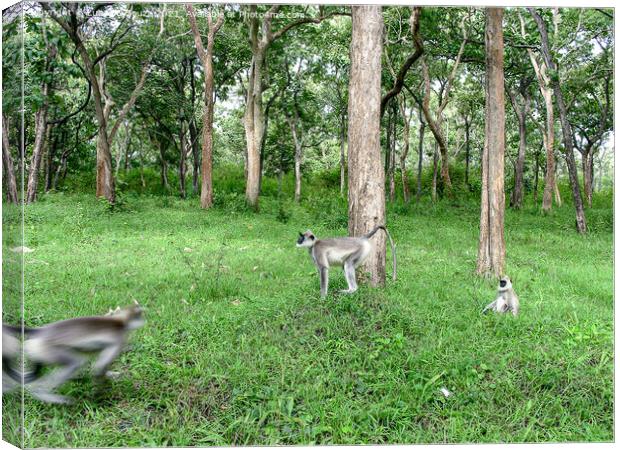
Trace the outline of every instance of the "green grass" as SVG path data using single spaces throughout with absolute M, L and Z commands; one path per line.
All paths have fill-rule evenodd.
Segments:
M 474 273 L 477 251 L 479 205 L 474 200 L 389 206 L 388 226 L 398 246 L 399 280 L 377 289 L 363 285 L 358 293 L 348 296 L 336 293 L 347 286 L 341 271 L 332 270 L 329 298 L 320 300 L 316 272 L 306 252 L 294 247 L 297 231 L 310 227 L 319 236 L 346 235 L 346 203 L 333 194 L 306 199 L 300 207 L 266 196 L 259 214 L 245 212 L 237 197 L 220 195 L 217 209 L 200 211 L 196 197 L 185 201 L 170 197 L 125 195 L 122 208 L 113 212 L 87 194 L 55 193 L 26 208 L 26 245 L 36 250 L 25 256 L 26 324 L 34 326 L 74 316 L 105 313 L 108 309 L 138 300 L 147 308 L 147 325 L 130 336 L 131 347 L 112 367 L 122 373 L 121 379 L 97 386 L 87 377 L 67 383 L 60 392 L 79 399 L 73 406 L 42 405 L 25 395 L 25 447 L 198 446 L 217 445 L 612 441 L 613 437 L 613 213 L 609 195 L 587 212 L 592 231 L 584 238 L 575 234 L 570 204 L 543 217 L 534 206 L 506 214 L 507 270 L 521 299 L 521 316 L 480 315 L 481 309 L 495 297 L 495 281 L 480 280 Z M 20 397 L 11 394 L 3 399 L 4 438 L 17 443 L 14 412 Z M 3 223 L 10 227 L 14 211 L 5 205 Z M 438 391 L 443 386 L 455 394 L 447 399 Z M 5 250 L 4 270 L 15 255 Z M 16 320 L 6 309 L 4 320 Z

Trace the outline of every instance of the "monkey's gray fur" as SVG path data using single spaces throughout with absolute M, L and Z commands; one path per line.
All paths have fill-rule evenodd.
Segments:
M 503 276 L 500 280 L 498 290 L 498 296 L 495 300 L 485 307 L 482 313 L 484 314 L 491 310 L 500 313 L 512 312 L 513 316 L 517 316 L 519 312 L 519 300 L 513 288 L 510 280 L 507 276 Z
M 316 239 L 313 233 L 309 230 L 304 233 L 299 233 L 297 247 L 307 247 L 319 273 L 321 298 L 325 298 L 327 294 L 329 277 L 328 272 L 330 266 L 342 266 L 348 285 L 348 289 L 341 292 L 353 293 L 358 289 L 356 278 L 355 269 L 364 262 L 372 251 L 372 244 L 370 240 L 378 230 L 383 230 L 387 235 L 391 245 L 393 261 L 393 270 L 392 279 L 396 281 L 396 253 L 395 246 L 389 232 L 385 226 L 379 225 L 362 237 L 342 237 L 323 239 Z

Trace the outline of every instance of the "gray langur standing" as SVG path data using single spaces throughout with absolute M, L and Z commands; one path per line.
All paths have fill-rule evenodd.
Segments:
M 72 399 L 52 393 L 72 377 L 88 361 L 84 354 L 97 353 L 98 357 L 93 366 L 93 375 L 100 378 L 106 376 L 108 367 L 122 351 L 129 331 L 139 328 L 145 323 L 141 306 L 136 305 L 115 311 L 104 316 L 81 317 L 55 322 L 39 328 L 25 328 L 24 356 L 35 365 L 35 372 L 29 376 L 29 390 L 36 399 L 52 403 L 70 403 Z M 59 367 L 40 378 L 40 368 L 53 366 Z M 13 369 L 7 372 L 13 379 L 22 380 L 16 377 L 19 373 Z
M 513 288 L 510 280 L 507 276 L 503 276 L 500 280 L 498 290 L 498 297 L 492 302 L 486 306 L 482 312 L 484 314 L 491 310 L 501 313 L 512 312 L 513 316 L 517 317 L 519 310 L 519 300 Z
M 328 272 L 330 266 L 342 266 L 348 285 L 348 289 L 341 292 L 348 293 L 354 293 L 358 289 L 356 278 L 355 269 L 364 262 L 372 251 L 373 245 L 370 239 L 379 230 L 384 230 L 389 239 L 391 247 L 393 260 L 393 271 L 392 278 L 396 282 L 396 255 L 395 246 L 390 234 L 385 226 L 379 225 L 362 237 L 342 237 L 323 239 L 317 239 L 310 230 L 298 234 L 297 247 L 307 247 L 319 273 L 321 298 L 325 298 L 327 294 L 329 277 Z

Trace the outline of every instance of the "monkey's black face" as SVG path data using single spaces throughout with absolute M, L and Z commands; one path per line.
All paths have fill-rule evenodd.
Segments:
M 505 279 L 501 279 L 503 280 L 500 280 L 500 287 L 504 288 L 505 286 L 506 288 L 507 283 Z
M 311 247 L 314 245 L 315 241 L 315 237 L 312 232 L 309 230 L 304 233 L 299 232 L 299 237 L 297 241 L 297 247 Z

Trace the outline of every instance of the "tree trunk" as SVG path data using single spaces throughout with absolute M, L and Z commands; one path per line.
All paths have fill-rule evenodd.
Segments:
M 406 204 L 410 202 L 410 190 L 406 167 L 406 159 L 408 155 L 410 142 L 410 124 L 411 114 L 407 115 L 405 98 L 403 94 L 400 99 L 399 104 L 401 114 L 403 118 L 403 149 L 400 158 L 401 175 L 403 188 L 403 198 Z
M 468 116 L 465 116 L 464 120 L 465 124 L 465 151 L 466 149 L 465 158 L 465 184 L 469 189 L 469 176 L 470 154 L 470 124 Z
M 544 89 L 541 87 L 545 101 L 546 113 L 547 121 L 545 138 L 546 159 L 545 184 L 543 194 L 543 203 L 542 205 L 543 211 L 550 211 L 552 207 L 552 191 L 555 184 L 555 166 L 554 143 L 554 116 L 551 92 L 549 89 Z
M 555 76 L 551 78 L 556 105 L 557 104 L 563 136 L 564 152 L 576 213 L 576 227 L 578 232 L 583 234 L 587 231 L 587 227 L 583 204 L 578 178 L 573 147 L 573 135 L 562 93 L 559 77 Z M 541 51 L 545 59 L 547 65 L 552 72 L 557 74 L 558 70 L 557 66 L 551 55 L 546 26 L 543 20 L 533 8 L 528 8 L 535 20 L 541 36 Z
M 193 117 L 190 121 L 189 126 L 192 154 L 193 173 L 192 176 L 192 192 L 195 196 L 199 191 L 200 161 L 200 151 L 197 140 L 198 139 L 196 125 Z
M 540 157 L 540 149 L 539 149 L 536 154 L 535 163 L 535 168 L 534 175 L 535 173 L 534 188 L 534 194 L 533 192 L 534 199 L 534 203 L 537 204 L 538 202 L 538 195 L 539 177 L 539 173 L 540 167 L 539 163 Z M 541 149 L 544 145 L 542 142 L 541 144 Z
M 434 146 L 433 163 L 433 174 L 431 190 L 431 198 L 434 203 L 437 199 L 437 191 L 438 159 L 439 161 L 438 154 L 438 145 L 436 141 Z
M 179 145 L 180 152 L 179 167 L 179 181 L 180 197 L 184 199 L 186 198 L 186 142 L 185 133 L 184 120 L 180 120 Z
M 47 133 L 46 142 L 51 143 L 51 145 L 48 145 L 48 149 L 46 159 L 45 182 L 45 192 L 49 192 L 52 187 L 54 168 L 54 161 L 56 150 L 58 147 L 59 135 L 62 135 L 63 137 L 62 141 L 64 142 L 64 136 L 66 136 L 64 129 L 60 132 L 52 133 L 54 125 L 50 124 L 49 123 Z M 52 134 L 55 138 L 51 139 Z
M 524 181 L 524 169 L 527 144 L 527 137 L 526 118 L 528 113 L 530 100 L 526 82 L 523 81 L 519 90 L 520 96 L 523 100 L 523 104 L 520 106 L 516 96 L 512 91 L 508 90 L 510 100 L 518 120 L 519 132 L 519 149 L 517 159 L 515 166 L 514 187 L 511 197 L 510 204 L 514 209 L 520 209 L 523 203 Z
M 29 170 L 26 199 L 26 203 L 33 203 L 36 199 L 38 182 L 42 156 L 44 151 L 47 126 L 47 101 L 48 87 L 46 82 L 42 90 L 42 95 L 44 99 L 44 102 L 40 109 L 35 113 L 35 140 Z
M 211 207 L 213 203 L 212 170 L 213 148 L 214 82 L 213 53 L 215 36 L 224 21 L 224 13 L 222 9 L 219 13 L 215 24 L 212 22 L 211 10 L 207 16 L 208 22 L 208 39 L 206 52 L 202 43 L 202 39 L 196 23 L 192 6 L 188 4 L 186 7 L 198 54 L 203 66 L 205 87 L 204 96 L 205 109 L 203 115 L 202 146 L 202 164 L 201 168 L 202 176 L 201 199 L 201 208 L 206 209 Z
M 383 18 L 380 6 L 352 6 L 352 19 L 351 63 L 349 89 L 349 125 L 348 136 L 349 162 L 348 166 L 349 204 L 349 235 L 360 236 L 368 232 L 378 225 L 385 225 L 385 180 L 380 145 L 381 64 L 383 31 Z M 370 274 L 370 281 L 373 286 L 385 283 L 385 238 L 383 233 L 377 233 L 373 239 L 375 245 L 364 267 Z
M 161 182 L 162 186 L 166 191 L 169 190 L 168 174 L 168 170 L 167 163 L 165 155 L 165 148 L 162 142 L 158 140 L 157 145 L 159 149 Z
M 6 192 L 8 201 L 11 203 L 18 204 L 18 197 L 17 186 L 14 168 L 13 160 L 10 153 L 9 142 L 9 128 L 8 119 L 3 113 L 2 118 L 2 137 L 3 159 L 4 177 L 6 185 Z
M 591 146 L 587 146 L 582 154 L 582 164 L 584 179 L 584 191 L 586 199 L 587 206 L 591 208 L 592 206 L 593 168 L 593 154 Z
M 560 208 L 562 205 L 562 201 L 560 192 L 558 187 L 557 180 L 557 176 L 554 185 L 554 194 L 556 203 Z
M 477 273 L 485 276 L 492 275 L 498 276 L 503 275 L 505 264 L 504 215 L 505 202 L 504 183 L 505 109 L 504 111 L 503 32 L 502 28 L 503 8 L 486 8 L 485 46 L 486 52 L 486 92 L 485 123 L 485 142 L 482 161 L 482 182 L 480 235 L 477 266 Z
M 346 178 L 345 175 L 346 166 L 345 161 L 345 152 L 346 130 L 345 115 L 341 113 L 340 134 L 340 193 L 342 197 L 344 194 Z
M 292 136 L 295 149 L 294 162 L 295 187 L 294 192 L 294 201 L 299 204 L 301 196 L 301 168 L 303 153 L 301 132 L 297 129 L 298 115 L 296 111 L 294 113 L 294 117 L 287 117 L 291 131 Z
M 422 118 L 422 114 L 420 114 L 419 142 L 418 143 L 418 155 L 417 186 L 416 199 L 418 202 L 421 200 L 422 190 L 422 176 L 423 154 L 423 148 L 425 129 L 426 125 Z

